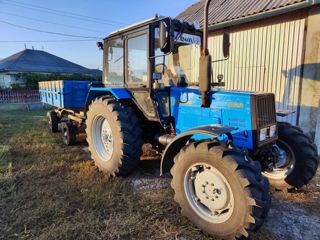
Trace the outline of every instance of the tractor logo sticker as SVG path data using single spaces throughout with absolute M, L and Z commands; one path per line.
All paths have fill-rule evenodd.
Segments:
M 188 44 L 192 44 L 201 45 L 201 37 L 199 36 L 184 33 L 184 34 L 181 35 L 180 36 L 178 32 L 175 32 L 175 42 L 185 43 Z M 158 39 L 159 39 L 160 34 L 159 32 L 159 28 L 156 28 L 155 31 L 155 38 Z
M 244 104 L 242 103 L 235 102 L 231 102 L 227 105 L 230 107 L 239 108 L 243 108 L 244 106 Z

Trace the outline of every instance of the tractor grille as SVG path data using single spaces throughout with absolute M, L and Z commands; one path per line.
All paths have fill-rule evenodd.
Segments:
M 275 101 L 274 94 L 264 94 L 260 95 L 256 95 L 255 97 L 256 115 L 256 125 L 257 129 L 274 124 L 276 121 Z

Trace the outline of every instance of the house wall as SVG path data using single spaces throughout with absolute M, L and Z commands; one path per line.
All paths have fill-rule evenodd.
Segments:
M 222 74 L 227 89 L 248 90 L 252 91 L 271 92 L 275 94 L 277 109 L 297 111 L 295 113 L 286 117 L 279 118 L 280 121 L 286 121 L 296 125 L 298 118 L 298 109 L 300 93 L 300 86 L 302 69 L 304 40 L 305 18 L 303 17 L 291 20 L 278 17 L 280 19 L 275 19 L 267 24 L 259 24 L 253 23 L 251 27 L 248 25 L 244 28 L 239 26 L 239 31 L 231 31 L 230 38 L 230 56 L 228 60 L 224 61 L 218 61 L 213 63 L 213 80 L 217 82 L 217 76 Z M 222 48 L 222 35 L 218 34 L 209 38 L 209 50 L 212 55 L 213 61 L 223 59 Z
M 306 43 L 303 74 L 301 101 L 299 124 L 304 130 L 311 133 L 312 137 L 315 137 L 315 141 L 318 147 L 318 151 L 320 154 L 320 112 L 319 108 L 320 90 L 320 29 L 319 25 L 320 21 L 320 5 L 311 9 L 309 13 L 307 25 Z
M 16 82 L 15 78 L 12 74 L 8 73 L 0 73 L 0 87 L 3 88 L 10 88 L 12 83 L 15 83 Z

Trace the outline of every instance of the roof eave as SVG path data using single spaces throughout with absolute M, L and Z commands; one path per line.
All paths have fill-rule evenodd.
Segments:
M 208 27 L 208 30 L 214 30 L 228 27 L 230 26 L 248 22 L 259 20 L 264 18 L 282 14 L 288 12 L 294 11 L 300 9 L 312 6 L 320 3 L 320 0 L 308 0 L 310 1 L 290 6 L 289 6 L 281 8 L 266 12 L 256 14 L 246 17 L 234 19 L 224 22 L 213 24 Z

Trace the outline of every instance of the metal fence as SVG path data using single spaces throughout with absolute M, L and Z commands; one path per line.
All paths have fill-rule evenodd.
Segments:
M 40 102 L 40 95 L 38 90 L 0 90 L 0 104 L 17 103 L 23 103 Z

